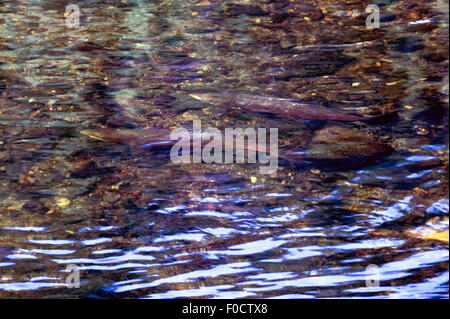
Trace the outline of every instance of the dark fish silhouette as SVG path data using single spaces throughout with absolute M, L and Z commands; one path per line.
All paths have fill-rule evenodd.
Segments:
M 283 143 L 279 145 L 278 154 L 278 158 L 297 164 L 311 166 L 323 166 L 333 168 L 354 168 L 366 163 L 368 159 L 375 158 L 380 155 L 388 153 L 392 150 L 390 146 L 384 143 L 379 142 L 377 138 L 359 130 L 347 128 L 339 126 L 330 126 L 316 132 L 312 139 L 299 140 L 294 143 Z M 147 148 L 157 152 L 168 153 L 167 149 L 178 142 L 170 139 L 170 129 L 120 129 L 102 128 L 100 129 L 90 129 L 81 131 L 81 133 L 93 138 L 110 142 L 116 142 L 130 145 L 142 148 Z M 249 145 L 245 143 L 242 149 L 236 151 L 252 151 L 270 154 L 270 150 L 268 146 L 260 148 L 259 145 Z M 209 140 L 202 140 L 201 147 L 210 142 Z M 185 144 L 192 147 L 192 139 Z M 226 145 L 222 144 L 223 151 L 226 149 Z M 232 147 L 237 147 L 236 142 Z
M 245 94 L 215 93 L 192 93 L 190 96 L 201 101 L 217 105 L 229 107 L 240 107 L 244 109 L 256 112 L 268 113 L 295 118 L 313 120 L 324 120 L 345 121 L 349 122 L 356 121 L 371 121 L 385 115 L 377 116 L 362 116 L 349 114 L 342 111 L 321 106 L 298 102 L 288 99 L 255 95 Z
M 150 146 L 160 146 L 173 145 L 177 141 L 170 140 L 170 130 L 166 129 L 150 128 L 152 129 L 125 129 L 103 128 L 91 129 L 82 130 L 81 133 L 95 139 L 111 142 L 122 143 L 137 146 L 147 145 Z
M 121 143 L 144 148 L 158 148 L 171 146 L 177 143 L 177 141 L 170 138 L 171 129 L 165 129 L 154 128 L 148 129 L 123 129 L 102 128 L 98 129 L 92 129 L 82 130 L 81 133 L 95 139 L 111 142 Z M 269 148 L 259 148 L 259 146 L 253 146 L 246 143 L 243 146 L 243 150 L 248 151 L 262 152 L 269 153 Z M 202 149 L 207 144 L 213 146 L 215 142 L 211 142 L 208 137 L 207 139 L 202 137 L 201 144 Z M 224 149 L 228 148 L 223 138 L 220 146 Z M 191 146 L 193 146 L 192 138 L 184 144 Z M 218 141 L 215 145 L 219 146 Z M 232 147 L 236 146 L 235 142 Z M 178 142 L 179 146 L 182 142 Z

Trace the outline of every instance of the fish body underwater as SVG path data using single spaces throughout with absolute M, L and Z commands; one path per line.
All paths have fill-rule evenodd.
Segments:
M 381 155 L 389 153 L 392 149 L 388 144 L 379 141 L 377 137 L 371 135 L 366 132 L 340 126 L 330 126 L 323 129 L 316 131 L 311 139 L 294 141 L 289 143 L 281 143 L 276 156 L 280 159 L 292 164 L 303 166 L 312 166 L 350 169 L 362 166 Z M 95 139 L 111 143 L 121 143 L 163 154 L 169 155 L 168 149 L 176 144 L 180 145 L 179 141 L 170 138 L 171 129 L 122 129 L 100 128 L 83 130 L 81 133 Z M 271 154 L 269 147 L 252 146 L 247 143 L 239 146 L 235 142 L 233 146 L 236 152 L 251 151 Z M 212 142 L 208 139 L 202 139 L 201 149 Z M 193 140 L 189 139 L 183 143 L 193 149 Z M 229 148 L 222 141 L 218 142 L 224 151 Z
M 313 120 L 327 120 L 353 122 L 356 121 L 368 121 L 376 119 L 379 116 L 364 116 L 348 114 L 342 111 L 317 105 L 303 103 L 287 99 L 248 94 L 214 93 L 193 93 L 189 95 L 198 100 L 211 104 L 228 107 L 239 107 L 250 111 L 274 114 L 291 118 Z

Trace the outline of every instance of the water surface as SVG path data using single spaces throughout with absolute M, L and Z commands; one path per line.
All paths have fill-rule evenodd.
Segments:
M 80 29 L 68 29 L 63 15 L 68 1 L 10 1 L 0 3 L 0 297 L 11 298 L 366 298 L 448 298 L 448 1 L 376 1 L 382 11 L 380 29 L 366 29 L 366 1 L 213 1 L 127 0 L 78 2 L 81 13 Z M 333 166 L 326 161 L 298 163 L 281 162 L 276 175 L 260 175 L 258 165 L 174 164 L 164 154 L 126 144 L 91 139 L 80 131 L 105 127 L 127 129 L 189 127 L 195 118 L 215 127 L 279 127 L 280 141 L 307 143 L 318 133 L 335 126 L 376 137 L 393 148 L 389 153 L 351 167 Z M 349 112 L 372 115 L 398 110 L 398 118 L 377 124 L 294 120 L 236 109 L 230 110 L 194 100 L 188 94 L 200 90 L 254 94 L 296 99 Z M 80 288 L 68 288 L 65 282 L 73 267 L 80 269 Z

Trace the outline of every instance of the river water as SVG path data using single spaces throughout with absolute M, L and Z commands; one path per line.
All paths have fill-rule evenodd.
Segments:
M 368 1 L 269 1 L 94 0 L 90 1 L 8 0 L 0 2 L 0 296 L 6 298 L 409 298 L 448 298 L 448 1 L 376 0 L 381 16 L 379 29 L 366 27 Z M 354 164 L 355 150 L 346 151 L 337 164 L 325 155 L 308 161 L 282 161 L 275 175 L 260 174 L 258 164 L 174 164 L 163 154 L 128 141 L 98 140 L 80 132 L 104 128 L 131 129 L 189 127 L 196 118 L 214 127 L 279 127 L 279 141 L 296 141 L 310 148 L 326 130 L 346 130 L 357 136 L 372 136 L 390 147 L 390 151 Z M 296 120 L 196 101 L 188 94 L 201 90 L 252 94 L 300 100 L 348 112 L 370 115 L 398 111 L 398 117 L 375 123 Z M 64 14 L 68 4 L 77 4 L 80 10 L 80 27 L 68 28 Z M 323 154 L 332 154 L 332 144 L 321 143 Z M 78 273 L 80 286 L 67 284 Z

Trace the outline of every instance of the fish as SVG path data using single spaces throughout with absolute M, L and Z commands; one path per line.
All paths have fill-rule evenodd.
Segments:
M 275 156 L 279 159 L 298 166 L 324 167 L 330 169 L 352 169 L 361 167 L 373 159 L 391 152 L 393 148 L 365 131 L 333 125 L 316 131 L 311 138 L 286 142 L 282 141 Z M 82 130 L 81 133 L 95 139 L 110 142 L 126 144 L 140 148 L 147 149 L 169 156 L 168 148 L 176 144 L 180 145 L 180 141 L 170 139 L 170 134 L 172 130 L 159 128 L 139 129 L 123 129 L 100 128 Z M 250 145 L 245 143 L 239 151 L 263 153 L 273 155 L 272 151 L 268 146 Z M 183 144 L 194 150 L 192 138 Z M 209 138 L 205 140 L 202 137 L 201 148 L 210 143 Z M 222 150 L 226 151 L 230 147 L 222 143 Z M 237 143 L 233 143 L 233 148 L 237 147 Z
M 141 149 L 151 149 L 152 153 L 159 157 L 169 157 L 175 163 L 186 163 L 192 160 L 193 163 L 210 162 L 220 163 L 227 162 L 233 162 L 235 157 L 237 163 L 244 163 L 246 157 L 248 162 L 255 163 L 257 154 L 260 160 L 263 164 L 269 163 L 270 166 L 260 167 L 260 171 L 270 174 L 277 168 L 278 159 L 277 136 L 277 132 L 274 138 L 276 142 L 270 136 L 270 146 L 244 142 L 244 136 L 239 137 L 241 130 L 234 134 L 231 141 L 225 136 L 218 137 L 197 129 L 194 124 L 194 128 L 191 132 L 183 128 L 179 130 L 142 129 L 134 130 L 124 129 L 126 130 L 103 128 L 105 129 L 94 129 L 82 130 L 81 133 L 95 139 L 106 141 L 125 143 Z M 210 155 L 212 150 L 214 155 Z M 182 151 L 180 156 L 179 150 Z
M 288 99 L 248 94 L 240 94 L 222 93 L 209 92 L 205 93 L 189 93 L 192 98 L 208 103 L 228 107 L 237 107 L 256 112 L 275 114 L 282 116 L 299 119 L 314 120 L 327 120 L 351 122 L 360 121 L 369 121 L 377 119 L 386 115 L 376 116 L 365 116 L 349 114 L 342 111 L 318 105 L 303 103 Z
M 192 138 L 186 142 L 170 139 L 171 129 L 156 128 L 142 129 L 130 129 L 108 128 L 99 128 L 97 129 L 89 129 L 81 130 L 80 133 L 88 136 L 93 139 L 109 142 L 126 144 L 137 147 L 150 149 L 176 145 L 175 144 L 193 147 L 193 142 Z M 221 146 L 223 150 L 230 149 L 230 147 L 225 144 L 225 140 L 222 139 L 221 143 L 210 140 L 209 136 L 205 137 L 202 137 L 201 144 L 202 149 L 205 145 L 214 146 Z M 244 151 L 249 151 L 269 153 L 269 147 L 262 148 L 258 146 L 245 143 L 242 147 Z M 232 147 L 236 147 L 235 141 Z M 192 131 L 188 133 L 192 135 Z
M 170 139 L 170 130 L 160 128 L 138 129 L 105 128 L 100 128 L 96 129 L 87 129 L 80 131 L 81 134 L 86 135 L 93 139 L 110 142 L 127 144 L 133 146 L 141 146 L 145 145 L 152 146 L 168 146 L 172 145 L 176 142 Z

